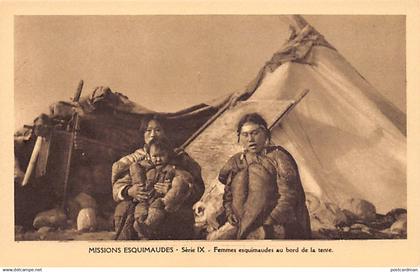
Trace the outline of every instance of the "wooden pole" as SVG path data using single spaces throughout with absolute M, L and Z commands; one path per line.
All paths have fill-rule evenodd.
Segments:
M 203 125 L 189 138 L 181 145 L 181 148 L 184 149 L 194 140 L 208 127 L 232 105 L 232 104 L 236 102 L 231 100 L 227 102 L 226 103 L 222 108 L 220 108 L 218 112 L 217 112 Z
M 39 136 L 38 136 L 36 140 L 35 145 L 28 164 L 24 177 L 23 182 L 22 180 L 21 186 L 24 186 L 28 184 L 31 177 L 36 164 L 37 159 L 40 152 L 43 140 L 43 137 Z
M 67 203 L 68 187 L 69 179 L 71 166 L 71 162 L 73 154 L 75 136 L 77 132 L 79 124 L 79 117 L 77 111 L 73 114 L 73 127 L 71 130 L 71 136 L 67 155 L 65 172 L 64 177 L 64 181 L 63 198 L 62 207 L 65 212 L 66 210 Z M 83 87 L 83 80 L 81 80 L 78 86 L 74 96 L 72 102 L 78 102 L 80 98 L 82 89 Z
M 299 93 L 293 101 L 283 113 L 274 121 L 272 125 L 270 125 L 269 130 L 270 130 L 274 127 L 281 122 L 281 121 L 287 114 L 291 112 L 296 105 L 309 93 L 309 89 L 304 89 L 303 91 Z

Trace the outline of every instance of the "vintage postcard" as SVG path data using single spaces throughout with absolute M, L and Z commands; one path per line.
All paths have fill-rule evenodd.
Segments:
M 334 2 L 329 6 L 315 4 L 299 6 L 274 2 L 234 4 L 138 3 L 35 3 L 7 2 L 2 4 L 1 32 L 5 38 L 1 48 L 2 76 L 2 190 L 1 267 L 94 266 L 366 266 L 413 267 L 420 265 L 417 199 L 420 155 L 417 101 L 419 82 L 416 72 L 419 58 L 419 38 L 415 30 L 419 27 L 420 4 L 416 1 L 388 2 L 374 1 L 367 5 Z

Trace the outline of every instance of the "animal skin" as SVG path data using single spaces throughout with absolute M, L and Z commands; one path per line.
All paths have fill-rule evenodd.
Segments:
M 264 165 L 260 163 L 252 163 L 245 169 L 236 174 L 232 181 L 231 187 L 233 200 L 232 205 L 232 209 L 239 220 L 239 225 L 238 238 L 242 239 L 247 237 L 249 233 L 253 231 L 256 227 L 262 225 L 263 221 L 274 207 L 277 197 L 276 171 L 272 165 L 265 163 Z M 259 220 L 262 224 L 257 224 Z

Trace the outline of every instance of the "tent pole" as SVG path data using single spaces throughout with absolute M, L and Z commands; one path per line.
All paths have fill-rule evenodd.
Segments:
M 303 91 L 299 93 L 293 101 L 284 112 L 280 115 L 278 119 L 274 121 L 272 125 L 269 127 L 269 131 L 270 130 L 274 127 L 281 122 L 281 121 L 288 113 L 292 111 L 297 104 L 309 93 L 309 89 L 304 89 Z
M 287 19 L 290 25 L 291 26 L 295 28 L 297 30 L 302 30 L 306 25 L 310 25 L 309 24 L 301 15 L 289 15 L 284 17 L 288 18 Z
M 79 123 L 80 121 L 78 113 L 76 109 L 72 116 L 73 122 L 73 126 L 70 130 L 71 135 L 70 138 L 70 142 L 68 148 L 65 168 L 63 189 L 63 193 L 62 208 L 65 212 L 66 214 L 68 191 L 69 185 L 69 181 L 71 165 L 73 155 L 75 139 L 79 129 Z M 80 80 L 74 96 L 72 100 L 72 102 L 74 102 L 78 103 L 81 95 L 82 89 L 84 84 L 83 80 Z
M 181 145 L 181 149 L 185 149 L 189 144 L 209 126 L 223 113 L 232 105 L 237 101 L 233 101 L 231 100 L 227 102 L 226 103 L 222 108 L 220 108 L 218 112 L 217 112 L 203 125 L 189 138 Z

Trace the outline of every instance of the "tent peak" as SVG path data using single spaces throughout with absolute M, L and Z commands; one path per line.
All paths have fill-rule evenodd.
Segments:
M 286 17 L 289 23 L 289 25 L 297 31 L 299 31 L 306 27 L 306 26 L 310 24 L 300 15 L 288 15 Z

